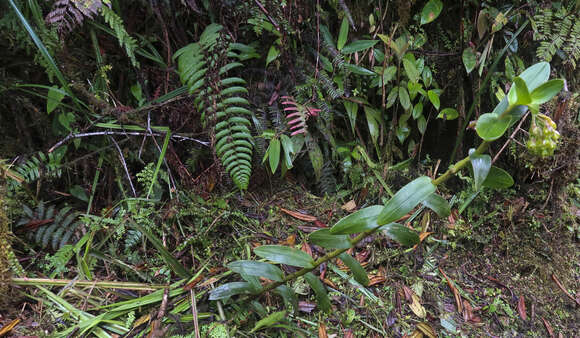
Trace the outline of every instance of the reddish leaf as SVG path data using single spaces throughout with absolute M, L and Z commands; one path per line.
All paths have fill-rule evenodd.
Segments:
M 527 320 L 526 307 L 524 297 L 521 295 L 520 295 L 517 306 L 518 312 L 520 316 L 524 321 Z
M 295 218 L 305 221 L 309 222 L 313 222 L 317 220 L 317 218 L 313 216 L 309 215 L 306 215 L 299 212 L 289 210 L 282 208 L 280 208 L 280 210 L 289 215 Z
M 548 321 L 543 317 L 541 317 L 542 320 L 546 329 L 550 336 L 550 337 L 554 337 L 554 333 L 553 329 Z

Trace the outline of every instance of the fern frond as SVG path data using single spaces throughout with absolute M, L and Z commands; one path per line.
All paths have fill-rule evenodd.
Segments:
M 125 49 L 127 56 L 131 59 L 131 64 L 135 67 L 139 67 L 139 63 L 136 59 L 135 55 L 135 51 L 138 47 L 137 42 L 134 38 L 129 35 L 125 28 L 124 23 L 121 17 L 115 13 L 112 9 L 107 6 L 101 6 L 100 11 L 105 21 L 114 31 L 120 45 L 122 47 Z
M 62 176 L 62 166 L 61 162 L 64 156 L 65 152 L 53 152 L 46 155 L 41 151 L 23 163 L 16 166 L 15 171 L 24 178 L 26 182 L 30 183 L 35 181 L 42 177 L 54 178 Z
M 207 27 L 200 37 L 199 42 L 190 44 L 177 51 L 174 56 L 178 62 L 178 71 L 182 83 L 188 86 L 190 94 L 196 94 L 194 101 L 195 108 L 202 112 L 203 121 L 212 125 L 215 140 L 214 149 L 223 166 L 236 185 L 243 190 L 247 189 L 251 172 L 251 163 L 254 145 L 250 127 L 250 117 L 254 114 L 246 107 L 250 104 L 244 96 L 248 93 L 245 80 L 234 76 L 228 76 L 229 72 L 244 65 L 239 62 L 256 54 L 251 47 L 237 43 L 227 44 L 226 55 L 219 55 L 220 46 L 228 43 L 221 33 L 222 26 L 213 23 Z
M 55 25 L 60 33 L 62 34 L 71 32 L 76 26 L 81 26 L 85 18 L 93 18 L 103 6 L 102 1 L 98 0 L 58 0 L 54 2 L 52 9 L 45 18 L 46 23 L 50 25 Z
M 337 190 L 337 181 L 335 175 L 335 170 L 331 162 L 327 161 L 324 165 L 322 169 L 321 177 L 317 183 L 318 189 L 322 195 L 326 194 L 330 195 L 335 193 Z
M 293 97 L 287 96 L 282 96 L 282 104 L 285 105 L 284 111 L 287 113 L 286 117 L 288 125 L 291 131 L 291 136 L 299 134 L 307 134 L 307 128 L 306 121 L 312 116 L 317 116 L 321 109 L 314 108 L 304 105 L 300 104 L 295 101 Z
M 51 205 L 47 209 L 44 202 L 40 202 L 34 210 L 25 205 L 23 207 L 25 216 L 17 223 L 17 232 L 25 231 L 28 237 L 43 248 L 51 247 L 56 250 L 69 243 L 70 240 L 76 237 L 75 233 L 80 223 L 78 220 L 80 213 L 73 211 L 71 207 L 65 207 L 61 209 L 55 214 L 55 207 Z

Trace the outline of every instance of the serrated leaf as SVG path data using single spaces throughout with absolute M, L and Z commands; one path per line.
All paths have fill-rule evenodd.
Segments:
M 344 48 L 340 51 L 344 54 L 349 54 L 364 50 L 374 46 L 378 41 L 379 40 L 357 40 L 343 47 Z
M 402 106 L 405 110 L 408 110 L 411 106 L 410 98 L 406 88 L 405 88 L 402 86 L 400 86 L 399 89 L 399 99 Z
M 352 234 L 375 228 L 378 226 L 377 220 L 379 215 L 384 207 L 381 205 L 375 205 L 361 209 L 356 212 L 345 217 L 338 221 L 330 230 L 330 234 Z
M 316 298 L 319 306 L 324 312 L 329 313 L 331 309 L 330 299 L 329 298 L 326 289 L 323 284 L 318 277 L 310 272 L 306 274 L 305 273 L 304 277 L 307 282 L 311 287 L 315 293 Z
M 386 236 L 399 243 L 406 246 L 410 246 L 419 243 L 420 239 L 418 234 L 414 231 L 405 226 L 398 223 L 390 223 L 380 228 Z
M 456 109 L 452 108 L 445 108 L 438 114 L 437 118 L 439 118 L 447 120 L 452 120 L 456 119 L 459 115 L 458 111 Z
M 379 216 L 378 220 L 378 224 L 383 225 L 396 221 L 407 214 L 436 190 L 430 178 L 426 176 L 422 176 L 412 181 L 399 190 L 386 204 Z
M 333 249 L 343 249 L 351 247 L 350 239 L 348 235 L 344 235 L 334 234 L 330 232 L 330 229 L 324 228 L 313 232 L 309 236 L 309 242 L 313 244 L 318 245 L 324 248 Z
M 535 104 L 541 104 L 549 101 L 555 96 L 563 89 L 564 83 L 563 79 L 555 79 L 548 81 L 534 89 L 531 95 L 531 101 Z
M 283 320 L 286 316 L 286 311 L 279 311 L 273 313 L 262 319 L 257 322 L 254 327 L 250 332 L 253 333 L 263 328 L 271 327 L 272 326 L 277 323 Z
M 345 45 L 346 42 L 348 37 L 349 27 L 348 18 L 347 20 L 346 14 L 341 23 L 340 31 L 337 44 L 337 48 L 339 51 L 342 50 Z
M 428 97 L 433 106 L 438 110 L 439 110 L 440 105 L 440 101 L 439 96 L 435 91 L 431 90 L 429 90 L 427 94 L 428 94 Z
M 426 198 L 422 203 L 427 207 L 434 211 L 438 216 L 443 218 L 449 216 L 451 212 L 449 202 L 448 204 L 447 200 L 440 196 L 435 193 L 433 193 Z
M 264 245 L 258 247 L 254 249 L 254 253 L 259 256 L 266 259 L 277 263 L 284 264 L 292 266 L 305 267 L 312 267 L 314 262 L 312 258 L 306 253 L 300 250 L 293 248 L 285 246 L 277 245 Z
M 435 20 L 440 14 L 443 7 L 443 4 L 441 0 L 429 0 L 427 4 L 423 7 L 421 14 L 421 25 L 423 25 L 431 22 Z
M 504 170 L 495 166 L 492 166 L 484 182 L 483 181 L 483 186 L 496 189 L 506 188 L 511 187 L 514 183 L 514 181 L 510 174 Z
M 477 62 L 475 52 L 474 54 L 473 48 L 470 47 L 465 49 L 464 50 L 462 54 L 462 60 L 465 67 L 466 71 L 468 74 L 472 72 L 475 67 Z
M 414 62 L 411 60 L 406 59 L 408 58 L 404 58 L 403 61 L 403 65 L 406 73 L 411 82 L 418 82 L 420 74 L 416 67 Z
M 470 154 L 469 158 L 473 169 L 474 178 L 475 190 L 480 190 L 490 170 L 491 166 L 491 157 L 486 154 L 480 154 L 476 155 L 472 153 L 476 150 L 474 149 L 470 149 Z
M 235 261 L 228 264 L 227 267 L 233 271 L 239 274 L 245 274 L 250 276 L 263 277 L 276 281 L 282 281 L 284 277 L 282 271 L 277 267 L 273 265 L 268 263 L 248 260 L 238 260 L 240 261 Z
M 232 282 L 220 286 L 210 291 L 209 300 L 217 300 L 231 297 L 235 295 L 242 294 L 247 294 L 252 293 L 253 289 L 250 283 L 246 282 Z
M 353 258 L 350 254 L 344 252 L 337 257 L 349 268 L 352 273 L 355 280 L 364 286 L 368 286 L 369 282 L 368 276 L 365 270 L 357 260 Z

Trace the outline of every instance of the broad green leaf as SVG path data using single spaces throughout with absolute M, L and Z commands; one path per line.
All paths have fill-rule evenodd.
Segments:
M 340 31 L 337 44 L 337 48 L 339 51 L 342 50 L 345 45 L 346 42 L 348 37 L 349 27 L 348 18 L 347 20 L 346 14 L 341 23 Z
M 310 272 L 306 274 L 305 273 L 304 277 L 307 282 L 311 287 L 315 293 L 316 298 L 319 306 L 324 312 L 329 313 L 331 309 L 330 299 L 329 298 L 326 289 L 323 284 L 318 277 Z
M 468 74 L 472 72 L 472 71 L 475 67 L 477 62 L 476 60 L 476 56 L 474 52 L 473 48 L 470 47 L 465 49 L 464 50 L 462 54 L 462 60 L 466 70 Z
M 364 108 L 370 135 L 374 144 L 376 145 L 378 140 L 380 129 L 380 111 L 373 108 L 365 105 Z
M 273 313 L 262 319 L 257 322 L 254 327 L 250 332 L 253 333 L 263 328 L 267 328 L 272 326 L 283 320 L 286 316 L 286 311 L 279 311 Z
M 253 292 L 252 286 L 247 282 L 232 282 L 220 286 L 210 291 L 209 300 L 217 300 L 231 297 L 235 295 L 242 294 L 249 294 Z
M 73 196 L 82 201 L 87 202 L 89 201 L 89 197 L 87 195 L 85 191 L 82 187 L 78 185 L 75 185 L 71 187 L 69 191 L 71 194 Z
M 431 22 L 437 18 L 440 14 L 443 7 L 443 4 L 441 0 L 429 0 L 427 4 L 423 7 L 421 14 L 421 25 L 423 25 Z
M 398 220 L 414 209 L 417 205 L 423 201 L 437 189 L 432 183 L 431 179 L 425 175 L 412 181 L 399 190 L 385 205 L 385 206 L 378 218 L 378 224 L 381 225 L 387 224 Z
M 548 81 L 550 74 L 550 64 L 546 62 L 539 62 L 529 67 L 523 72 L 519 76 L 526 84 L 529 92 L 533 92 L 536 88 Z
M 276 281 L 282 281 L 284 277 L 282 271 L 277 267 L 273 265 L 268 263 L 248 260 L 238 260 L 240 261 L 235 261 L 228 264 L 228 268 L 237 273 L 242 274 L 259 277 L 264 277 Z
M 525 105 L 531 102 L 531 98 L 526 85 L 524 81 L 520 77 L 516 77 L 508 93 L 508 101 L 509 105 Z
M 275 290 L 275 292 L 282 296 L 285 302 L 293 306 L 294 312 L 298 312 L 298 299 L 295 293 L 291 288 L 286 285 L 279 285 Z
M 438 111 L 440 106 L 440 102 L 439 95 L 433 90 L 429 90 L 428 93 L 428 97 L 433 106 L 434 106 Z
M 402 106 L 405 110 L 406 112 L 411 106 L 411 104 L 408 92 L 407 93 L 407 89 L 402 86 L 400 86 L 399 89 L 399 99 Z
M 456 119 L 459 115 L 458 111 L 456 109 L 452 108 L 445 108 L 438 114 L 437 118 L 439 118 L 447 120 L 452 120 Z
M 504 170 L 495 166 L 492 166 L 484 182 L 483 181 L 483 186 L 496 189 L 506 188 L 511 187 L 514 183 L 514 181 L 510 174 Z
M 48 91 L 47 98 L 47 113 L 49 114 L 60 105 L 60 103 L 66 94 L 67 93 L 56 86 L 52 86 Z
M 511 123 L 511 118 L 508 114 L 500 118 L 497 114 L 493 113 L 487 113 L 480 116 L 476 124 L 476 131 L 479 136 L 484 140 L 488 141 L 492 141 L 497 139 L 501 137 L 509 127 Z
M 426 198 L 422 203 L 427 207 L 434 211 L 439 217 L 445 217 L 449 216 L 451 212 L 449 202 L 448 204 L 447 200 L 435 193 L 433 193 Z
M 491 157 L 486 154 L 480 154 L 476 155 L 472 153 L 476 150 L 472 148 L 469 152 L 470 161 L 473 169 L 474 178 L 475 190 L 480 190 L 490 170 L 491 166 Z
M 383 73 L 383 84 L 385 84 L 394 79 L 397 71 L 397 68 L 394 66 L 390 66 L 386 68 Z
M 432 77 L 432 72 L 429 67 L 425 67 L 422 73 L 422 77 L 423 83 L 426 87 L 427 88 L 431 86 L 433 75 Z
M 411 100 L 414 100 L 420 90 L 422 90 L 422 84 L 409 81 L 408 84 L 408 89 L 409 95 Z
M 330 234 L 352 234 L 375 228 L 378 226 L 377 219 L 384 207 L 381 205 L 375 205 L 358 210 L 354 213 L 347 216 L 338 221 L 330 230 Z
M 292 161 L 292 154 L 295 154 L 294 145 L 291 139 L 287 135 L 283 134 L 280 137 L 281 143 L 283 150 L 284 156 L 284 160 L 285 168 L 290 170 L 293 166 Z
M 374 46 L 378 41 L 379 40 L 357 40 L 343 47 L 342 51 L 341 49 L 342 54 L 349 54 L 364 50 Z
M 402 126 L 397 127 L 396 131 L 396 135 L 400 143 L 403 144 L 405 140 L 409 135 L 410 133 L 410 129 L 408 128 L 409 127 L 404 125 Z
M 380 229 L 386 236 L 399 243 L 406 246 L 410 246 L 419 243 L 420 239 L 417 233 L 411 229 L 398 223 L 390 223 L 381 227 Z
M 309 241 L 313 244 L 318 245 L 325 248 L 332 249 L 343 249 L 351 247 L 350 239 L 348 235 L 340 235 L 331 233 L 329 228 L 325 228 L 312 232 L 309 236 Z
M 293 248 L 285 246 L 277 245 L 265 245 L 257 247 L 253 250 L 255 254 L 261 257 L 277 263 L 301 267 L 312 267 L 314 262 L 312 258 L 306 253 L 300 250 Z
M 356 65 L 348 63 L 346 63 L 342 66 L 348 69 L 351 72 L 358 75 L 362 75 L 366 76 L 377 75 L 376 73 L 363 67 Z
M 387 98 L 387 108 L 388 108 L 392 107 L 394 103 L 395 103 L 398 96 L 398 88 L 396 85 L 389 93 L 388 97 Z
M 352 273 L 355 280 L 364 286 L 368 286 L 369 282 L 368 276 L 365 270 L 357 260 L 353 258 L 350 254 L 344 252 L 337 257 L 349 268 Z
M 417 127 L 421 134 L 424 134 L 426 130 L 427 126 L 427 122 L 424 116 L 420 116 L 417 120 Z
M 420 74 L 415 65 L 415 63 L 410 60 L 404 57 L 403 61 L 403 65 L 406 73 L 411 82 L 418 82 Z
M 554 79 L 549 81 L 548 81 L 533 90 L 531 94 L 531 101 L 535 104 L 541 104 L 549 101 L 561 91 L 564 85 L 563 79 Z
M 272 173 L 275 173 L 277 169 L 279 163 L 280 157 L 280 140 L 278 139 L 272 139 L 268 148 L 267 154 L 268 152 L 269 163 Z
M 358 109 L 359 107 L 357 103 L 352 102 L 344 100 L 343 99 L 343 104 L 347 113 L 353 134 L 354 134 L 355 126 L 358 113 Z
M 412 115 L 415 120 L 421 116 L 422 116 L 423 108 L 423 104 L 422 102 L 418 102 L 413 108 L 413 112 Z
M 266 67 L 280 55 L 280 51 L 278 49 L 275 45 L 272 45 L 269 50 L 267 55 L 266 62 Z

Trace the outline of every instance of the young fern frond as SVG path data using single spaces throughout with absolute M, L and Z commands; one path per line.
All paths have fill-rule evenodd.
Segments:
M 291 132 L 291 136 L 299 134 L 307 134 L 307 127 L 306 122 L 310 116 L 318 116 L 320 109 L 313 108 L 306 105 L 303 105 L 296 102 L 293 97 L 286 96 L 282 96 L 282 104 L 285 105 L 284 111 L 286 112 L 287 123 L 289 127 Z
M 189 92 L 196 95 L 194 102 L 196 109 L 201 112 L 204 124 L 209 124 L 213 128 L 214 142 L 214 149 L 224 168 L 238 188 L 242 190 L 247 189 L 251 172 L 251 164 L 254 144 L 250 129 L 250 119 L 253 113 L 246 108 L 250 104 L 244 96 L 247 92 L 245 80 L 239 77 L 229 76 L 230 71 L 241 66 L 240 62 L 255 55 L 251 47 L 236 43 L 228 43 L 221 33 L 222 25 L 212 24 L 206 28 L 200 37 L 200 41 L 186 46 L 176 52 L 174 56 L 178 62 L 178 71 L 182 83 L 189 87 Z M 224 50 L 222 44 L 227 44 L 225 55 L 219 55 L 218 50 Z
M 107 6 L 102 6 L 100 9 L 101 14 L 106 22 L 114 31 L 119 43 L 125 50 L 127 55 L 131 59 L 131 64 L 135 67 L 139 67 L 139 63 L 136 59 L 135 55 L 135 51 L 138 47 L 137 42 L 134 38 L 129 35 L 125 28 L 124 23 L 121 17 L 115 13 L 112 9 Z

